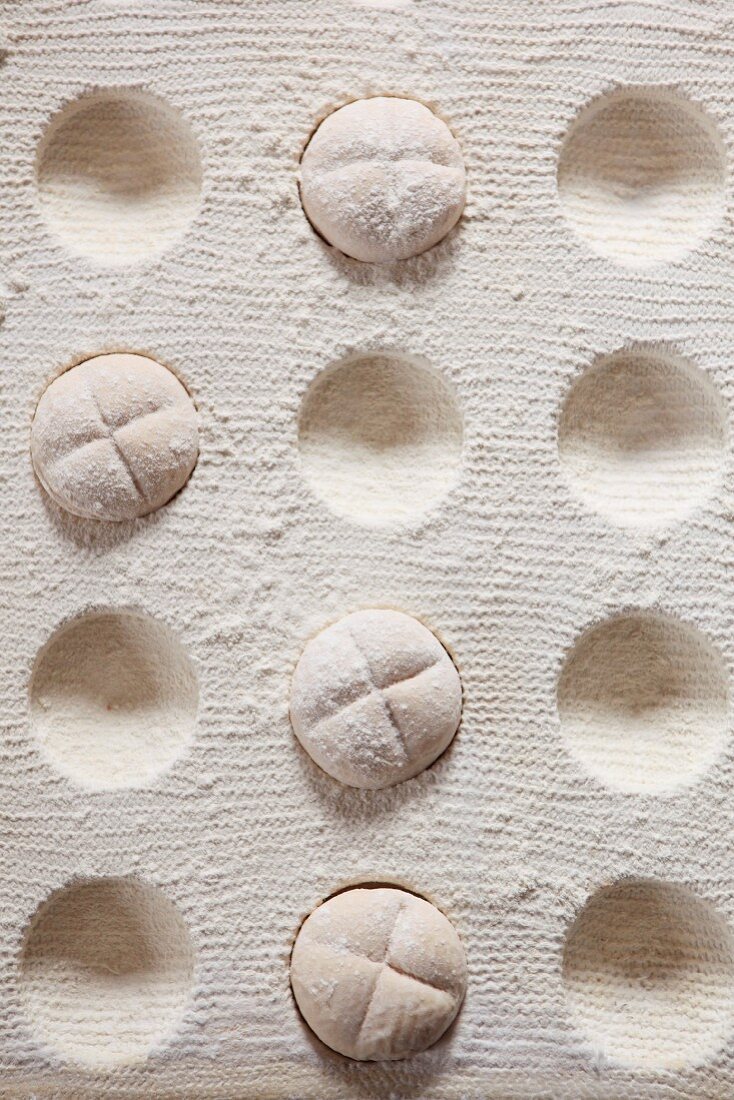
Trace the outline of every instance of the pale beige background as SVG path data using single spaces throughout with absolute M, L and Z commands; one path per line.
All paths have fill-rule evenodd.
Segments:
M 566 1013 L 560 957 L 568 924 L 593 890 L 628 873 L 686 883 L 734 922 L 732 746 L 695 786 L 668 798 L 616 794 L 584 775 L 560 742 L 554 687 L 564 655 L 583 627 L 626 607 L 658 608 L 695 624 L 720 648 L 729 669 L 734 655 L 731 458 L 721 488 L 691 519 L 655 535 L 617 529 L 572 498 L 557 457 L 557 417 L 569 385 L 595 357 L 631 341 L 667 341 L 709 374 L 729 407 L 734 397 L 734 241 L 730 211 L 708 242 L 674 266 L 638 272 L 613 267 L 571 237 L 555 192 L 557 154 L 568 125 L 591 98 L 621 82 L 675 84 L 707 108 L 730 149 L 734 135 L 734 13 L 727 0 L 608 3 L 601 0 L 422 0 L 378 8 L 333 0 L 4 0 L 0 8 L 8 53 L 0 71 L 1 410 L 0 477 L 0 712 L 2 716 L 0 926 L 0 1092 L 2 1096 L 324 1098 L 720 1098 L 734 1095 L 734 1041 L 712 1064 L 680 1075 L 638 1076 L 591 1059 Z M 47 894 L 76 875 L 139 874 L 175 901 L 189 926 L 198 957 L 192 1004 L 177 1035 L 143 1067 L 95 1076 L 63 1065 L 38 1044 L 20 1009 L 17 961 L 26 923 Z M 300 920 L 334 888 L 363 880 L 401 883 L 431 898 L 453 920 L 468 953 L 470 989 L 448 1039 L 408 1064 L 352 1065 L 316 1049 L 296 1014 L 288 985 L 288 956 Z M 27 689 L 34 656 L 60 622 L 87 607 L 137 607 L 163 619 L 187 646 L 201 679 L 200 717 L 193 745 L 171 771 L 147 789 L 93 794 L 73 788 L 43 761 L 29 731 Z M 416 781 L 376 794 L 344 790 L 316 770 L 291 734 L 287 713 L 289 677 L 306 638 L 356 606 L 394 605 L 425 620 L 450 647 L 466 692 L 463 724 L 450 752 Z M 298 471 L 297 418 L 301 397 L 319 369 L 353 351 L 389 347 L 423 357 L 446 374 L 457 390 L 465 419 L 465 452 L 459 484 L 427 519 L 399 531 L 362 529 L 332 515 L 310 492 Z M 148 353 L 174 368 L 190 388 L 201 414 L 201 458 L 188 487 L 168 508 L 107 536 L 63 520 L 33 481 L 27 434 L 35 403 L 51 376 L 77 358 L 119 349 Z M 184 112 L 201 144 L 203 207 L 187 234 L 162 257 L 110 272 L 73 257 L 51 238 L 38 211 L 34 151 L 53 113 L 84 90 L 114 85 L 145 87 Z M 317 118 L 348 98 L 386 92 L 413 95 L 431 104 L 450 122 L 466 154 L 470 198 L 460 229 L 432 254 L 391 272 L 338 259 L 311 232 L 299 205 L 295 178 L 299 154 Z

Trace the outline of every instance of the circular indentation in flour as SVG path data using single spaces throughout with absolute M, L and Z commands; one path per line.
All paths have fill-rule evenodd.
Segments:
M 303 400 L 299 421 L 299 445 L 302 472 L 312 491 L 336 513 L 366 526 L 384 526 L 413 520 L 438 503 L 455 484 L 461 459 L 463 435 L 462 418 L 454 390 L 441 374 L 422 360 L 397 353 L 354 354 L 328 367 L 314 380 Z
M 132 89 L 109 89 L 81 97 L 62 109 L 52 120 L 38 150 L 36 169 L 38 199 L 48 226 L 71 252 L 91 257 L 107 266 L 127 265 L 163 251 L 185 231 L 199 210 L 202 173 L 198 144 L 185 118 L 176 110 L 150 93 Z
M 198 682 L 193 666 L 183 646 L 165 625 L 146 615 L 128 611 L 88 612 L 57 630 L 38 654 L 30 682 L 31 727 L 47 760 L 64 776 L 86 788 L 96 790 L 143 786 L 170 767 L 190 742 L 194 732 L 198 703 Z
M 599 889 L 589 900 L 568 932 L 563 959 L 563 979 L 566 997 L 574 1022 L 598 1054 L 625 1066 L 647 1070 L 678 1069 L 708 1060 L 726 1043 L 734 1025 L 734 948 L 731 932 L 723 917 L 707 902 L 680 885 L 651 880 L 627 880 Z
M 573 490 L 586 505 L 624 527 L 650 530 L 682 518 L 706 500 L 721 480 L 726 456 L 728 434 L 726 413 L 722 398 L 706 375 L 685 359 L 672 351 L 641 345 L 600 358 L 576 381 L 567 398 L 560 417 L 558 445 L 561 464 Z
M 442 240 L 457 223 L 463 210 L 466 196 L 466 174 L 461 148 L 445 122 L 417 100 L 388 96 L 378 96 L 351 102 L 328 115 L 312 135 L 301 160 L 300 193 L 305 214 L 320 236 L 346 255 L 363 262 L 390 263 L 422 254 Z
M 561 207 L 570 225 L 594 252 L 631 269 L 642 269 L 678 259 L 702 242 L 714 229 L 725 209 L 726 153 L 717 128 L 703 110 L 676 92 L 660 87 L 628 87 L 600 97 L 583 109 L 569 130 L 560 154 L 557 181 Z
M 189 1002 L 193 982 L 194 954 L 186 926 L 176 907 L 157 889 L 134 878 L 102 878 L 76 881 L 49 896 L 32 919 L 21 954 L 20 985 L 24 1011 L 37 1038 L 66 1060 L 101 1068 L 142 1061 L 178 1027 Z
M 727 671 L 719 653 L 697 628 L 659 613 L 635 612 L 610 619 L 581 634 L 568 658 L 558 683 L 558 707 L 562 738 L 573 755 L 589 773 L 612 788 L 631 793 L 665 793 L 696 780 L 712 763 L 727 740 L 729 720 L 729 695 Z
M 465 953 L 460 938 L 450 921 L 433 904 L 400 888 L 375 886 L 351 888 L 336 894 L 315 909 L 303 923 L 292 949 L 290 974 L 294 998 L 306 1022 L 326 1046 L 352 1059 L 371 1061 L 404 1059 L 433 1046 L 455 1018 L 465 994 L 467 977 Z

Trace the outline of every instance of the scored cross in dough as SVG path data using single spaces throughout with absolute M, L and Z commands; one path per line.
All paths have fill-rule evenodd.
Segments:
M 296 937 L 291 960 L 291 982 L 296 1002 L 306 1022 L 326 1045 L 346 1056 L 360 1060 L 394 1060 L 408 1057 L 433 1045 L 454 1020 L 466 991 L 467 972 L 464 950 L 453 925 L 435 906 L 400 888 L 353 888 L 333 897 L 312 912 Z
M 393 610 L 373 609 L 354 612 L 320 633 L 307 644 L 294 673 L 291 695 L 291 719 L 296 736 L 313 760 L 329 775 L 347 785 L 371 789 L 387 787 L 419 774 L 445 750 L 456 732 L 461 715 L 462 695 L 460 677 L 449 655 L 433 633 L 412 617 Z
M 158 509 L 182 488 L 192 472 L 198 456 L 197 412 L 187 390 L 170 370 L 148 357 L 130 354 L 112 354 L 91 358 L 61 375 L 47 388 L 38 405 L 31 428 L 31 454 L 39 481 L 56 503 L 74 515 L 108 521 L 130 520 Z
M 465 205 L 466 177 L 461 147 L 446 124 L 423 104 L 410 99 L 380 96 L 351 102 L 332 113 L 321 123 L 306 148 L 301 161 L 301 200 L 308 219 L 323 238 L 348 256 L 365 262 L 388 263 L 418 255 L 437 244 L 455 226 Z

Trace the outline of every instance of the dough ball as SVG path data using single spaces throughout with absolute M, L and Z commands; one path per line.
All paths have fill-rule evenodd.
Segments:
M 301 196 L 304 209 L 315 229 L 331 244 L 349 256 L 365 262 L 388 263 L 417 255 L 437 244 L 456 224 L 465 205 L 466 179 L 462 150 L 446 124 L 421 103 L 401 98 L 377 97 L 352 102 L 331 114 L 319 126 L 305 150 L 301 166 Z
M 291 719 L 296 736 L 314 761 L 331 776 L 349 786 L 374 789 L 390 786 L 419 774 L 445 750 L 459 726 L 462 703 L 461 678 L 446 650 L 432 633 L 413 617 L 393 610 L 366 610 L 352 613 L 320 633 L 307 644 L 297 666 L 291 691 Z
M 95 357 L 62 374 L 47 388 L 37 407 L 31 430 L 31 457 L 40 482 L 55 502 L 74 515 L 108 521 L 130 520 L 161 508 L 187 481 L 198 458 L 198 430 L 196 409 L 187 391 L 171 371 L 148 357 L 130 354 L 113 354 Z
M 296 1002 L 307 1023 L 325 1044 L 342 1055 L 361 1060 L 394 1060 L 408 1057 L 433 1045 L 454 1020 L 465 994 L 467 977 L 464 949 L 454 927 L 435 906 L 399 888 L 357 888 L 338 894 L 313 911 L 299 931 L 291 958 L 291 982 Z

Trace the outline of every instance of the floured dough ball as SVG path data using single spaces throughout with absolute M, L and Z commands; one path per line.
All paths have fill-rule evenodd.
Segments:
M 394 1060 L 408 1057 L 432 1046 L 453 1022 L 465 994 L 467 978 L 466 959 L 461 941 L 449 920 L 431 904 L 403 890 L 391 888 L 355 888 L 335 896 L 313 911 L 300 929 L 291 957 L 291 982 L 296 1002 L 307 1023 L 324 1043 L 337 1052 L 358 1060 Z
M 33 463 L 40 482 L 55 502 L 74 515 L 108 521 L 130 520 L 156 510 L 172 498 L 188 480 L 198 458 L 198 431 L 196 410 L 188 392 L 172 372 L 150 358 L 132 354 L 110 354 L 90 359 L 61 375 L 47 388 L 37 407 L 31 430 L 31 448 Z
M 366 610 L 352 613 L 320 633 L 307 644 L 297 666 L 291 691 L 291 719 L 296 736 L 314 761 L 331 776 L 349 786 L 374 789 L 390 786 L 419 774 L 445 750 L 457 730 L 461 715 L 462 691 L 459 675 L 446 650 L 431 632 L 411 616 L 392 610 Z
M 438 243 L 456 225 L 465 204 L 466 178 L 462 150 L 446 124 L 424 105 L 413 100 L 388 97 L 376 97 L 352 102 L 329 115 L 319 126 L 305 150 L 301 166 L 301 196 L 304 209 L 315 229 L 331 244 L 349 256 L 365 262 L 388 263 L 418 255 Z

